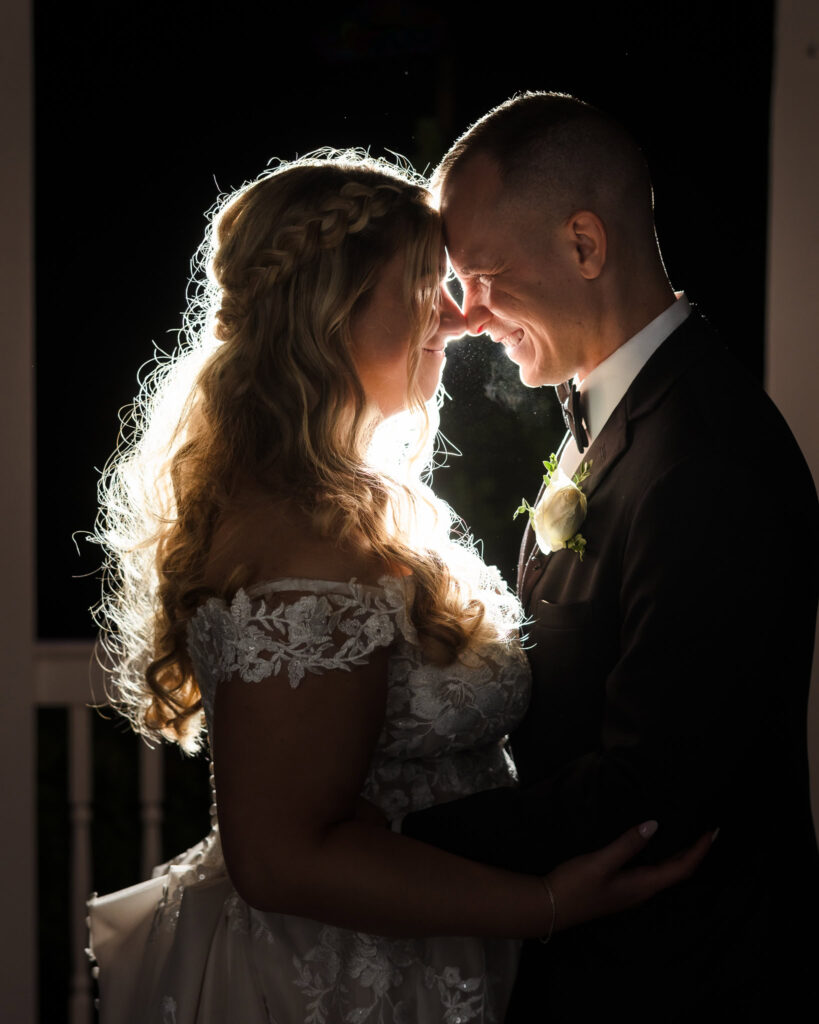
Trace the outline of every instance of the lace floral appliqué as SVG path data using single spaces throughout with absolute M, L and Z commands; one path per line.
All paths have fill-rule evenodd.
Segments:
M 412 1002 L 402 997 L 410 994 L 402 986 L 406 971 L 417 966 L 418 947 L 411 941 L 393 940 L 325 926 L 320 933 L 318 945 L 303 958 L 294 957 L 296 972 L 295 986 L 304 992 L 307 1010 L 304 1024 L 325 1024 L 339 1020 L 356 1024 L 367 1021 L 371 1024 L 416 1024 L 418 1018 Z M 427 965 L 423 972 L 423 984 L 426 989 L 435 991 L 440 1002 L 441 1020 L 446 1024 L 463 1024 L 474 1020 L 489 1021 L 492 1015 L 487 1006 L 485 977 L 462 978 L 459 966 L 448 966 L 438 969 Z
M 375 649 L 389 645 L 395 637 L 395 605 L 386 592 L 352 582 L 348 586 L 349 593 L 308 594 L 293 600 L 276 602 L 276 593 L 253 599 L 241 588 L 228 607 L 219 598 L 212 598 L 197 610 L 188 632 L 188 647 L 195 663 L 209 664 L 216 681 L 238 674 L 245 681 L 256 682 L 280 673 L 286 664 L 289 684 L 295 688 L 307 672 L 318 674 L 331 670 L 350 670 L 352 666 L 363 665 Z

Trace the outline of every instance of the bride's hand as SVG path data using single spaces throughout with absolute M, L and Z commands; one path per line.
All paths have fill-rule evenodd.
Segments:
M 710 848 L 716 833 L 707 833 L 685 851 L 659 864 L 629 868 L 624 866 L 643 850 L 657 829 L 657 822 L 650 821 L 629 830 L 607 846 L 590 854 L 578 856 L 559 865 L 542 880 L 553 896 L 555 914 L 553 930 L 561 930 L 592 919 L 626 909 L 645 901 L 658 892 L 689 877 L 699 865 Z

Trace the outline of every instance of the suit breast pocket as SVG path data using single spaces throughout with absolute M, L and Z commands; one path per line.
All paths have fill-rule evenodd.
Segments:
M 533 684 L 529 714 L 513 738 L 513 753 L 519 764 L 522 780 L 543 777 L 568 761 L 599 748 L 601 722 L 604 708 L 606 664 L 611 658 L 610 643 L 606 635 L 606 617 L 597 603 L 590 601 L 553 604 L 542 599 L 529 605 L 532 620 L 527 630 L 527 652 L 533 672 Z
M 528 628 L 528 652 L 536 683 L 545 681 L 551 690 L 567 688 L 575 692 L 594 676 L 599 679 L 602 630 L 604 620 L 594 602 L 551 603 L 540 599 L 531 610 L 533 619 Z
M 554 603 L 544 600 L 539 600 L 534 610 L 534 620 L 530 629 L 571 631 L 584 629 L 593 623 L 594 617 L 593 611 L 594 603 L 590 601 L 563 603 Z
M 585 726 L 595 723 L 596 728 L 603 708 L 606 678 L 618 656 L 618 622 L 615 610 L 596 600 L 556 603 L 540 600 L 529 607 L 533 620 L 528 629 L 528 654 L 533 672 L 533 703 L 562 722 L 573 721 L 585 734 Z

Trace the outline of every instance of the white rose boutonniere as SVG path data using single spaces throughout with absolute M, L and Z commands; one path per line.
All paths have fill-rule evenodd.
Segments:
M 587 541 L 578 531 L 586 516 L 587 500 L 579 485 L 589 475 L 591 463 L 583 463 L 572 479 L 557 466 L 557 458 L 554 453 L 543 464 L 546 470 L 543 478 L 546 488 L 534 509 L 524 498 L 514 516 L 528 512 L 539 546 L 545 554 L 565 548 L 576 552 L 582 562 Z

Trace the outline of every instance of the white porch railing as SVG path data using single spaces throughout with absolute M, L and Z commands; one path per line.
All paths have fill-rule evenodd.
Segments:
M 92 644 L 85 642 L 40 642 L 35 647 L 35 699 L 38 707 L 63 707 L 68 709 L 68 748 L 69 776 L 68 783 L 71 861 L 69 898 L 70 912 L 71 969 L 69 1018 L 70 1024 L 87 1024 L 91 1019 L 91 976 L 89 962 L 85 953 L 87 934 L 85 903 L 92 889 L 91 839 L 93 780 L 91 716 L 96 713 L 93 706 L 104 703 L 103 673 L 93 656 Z M 161 861 L 162 793 L 162 754 L 160 748 L 153 749 L 140 744 L 139 800 L 142 841 L 141 862 L 143 879 L 149 875 L 152 867 Z

